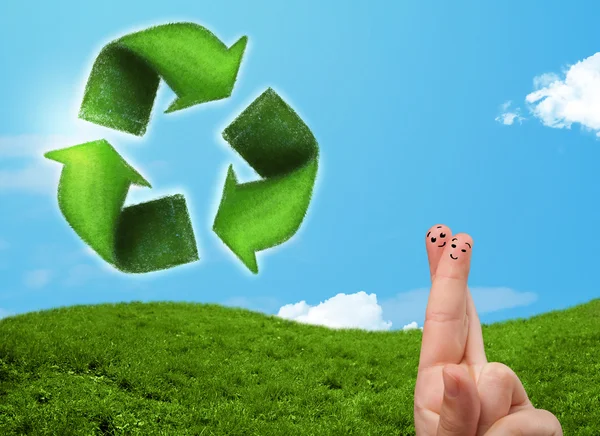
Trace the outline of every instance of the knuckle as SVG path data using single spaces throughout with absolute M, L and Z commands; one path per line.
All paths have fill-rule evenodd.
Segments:
M 555 436 L 563 436 L 563 432 L 562 427 L 557 417 L 549 411 L 547 410 L 543 410 L 542 408 L 541 413 L 546 416 L 545 417 L 546 422 L 548 422 L 548 423 L 551 428 L 552 434 L 550 435 Z
M 464 324 L 464 315 L 458 315 L 455 313 L 443 311 L 428 311 L 426 314 L 425 321 L 431 321 L 437 323 L 445 323 L 454 322 L 458 324 Z
M 513 371 L 507 366 L 501 363 L 497 362 L 490 362 L 483 367 L 480 378 L 485 378 L 494 381 L 496 381 L 500 384 L 504 384 L 511 381 L 513 377 Z
M 459 267 L 458 269 L 454 269 L 448 272 L 440 272 L 439 269 L 436 273 L 435 278 L 438 282 L 444 282 L 444 285 L 447 286 L 452 283 L 459 282 L 464 282 L 467 276 Z
M 456 417 L 451 417 L 445 416 L 440 419 L 439 424 L 440 428 L 444 431 L 443 434 L 452 435 L 464 435 L 465 431 L 464 423 L 463 423 Z

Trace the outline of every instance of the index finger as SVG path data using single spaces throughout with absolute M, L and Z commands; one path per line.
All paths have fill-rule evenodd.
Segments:
M 468 318 L 468 335 L 465 347 L 465 352 L 464 359 L 467 364 L 476 365 L 480 367 L 488 362 L 486 358 L 481 325 L 469 288 L 467 285 L 466 308 L 466 314 Z M 452 231 L 448 226 L 441 224 L 436 224 L 429 229 L 426 235 L 426 249 L 429 262 L 431 282 L 433 282 L 441 258 L 444 251 L 445 246 L 449 244 L 453 238 Z
M 447 226 L 442 224 L 437 224 L 430 228 L 426 235 L 426 248 L 430 269 L 430 277 L 432 282 L 436 273 L 438 265 L 444 250 L 452 237 L 451 229 Z
M 468 332 L 467 303 L 467 283 L 470 266 L 471 251 L 473 243 L 472 238 L 467 234 L 462 233 L 454 236 L 443 250 L 432 285 L 427 306 L 423 332 L 419 368 L 451 363 L 458 364 L 462 361 L 464 355 Z

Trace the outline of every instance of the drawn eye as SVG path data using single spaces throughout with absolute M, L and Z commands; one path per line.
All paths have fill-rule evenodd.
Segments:
M 460 250 L 463 252 L 466 252 L 466 250 L 464 249 Z
M 445 238 L 446 234 L 445 233 L 441 233 L 440 236 L 440 238 Z
M 456 248 L 456 244 L 452 244 L 452 246 L 451 244 L 452 248 Z
M 436 238 L 435 237 L 431 237 L 431 241 L 432 243 L 436 242 Z

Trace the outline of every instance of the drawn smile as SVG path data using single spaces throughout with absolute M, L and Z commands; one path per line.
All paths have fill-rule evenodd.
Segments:
M 450 253 L 450 257 L 455 260 L 459 259 L 457 257 L 453 257 L 452 253 L 451 255 Z
M 439 247 L 443 247 L 447 244 L 446 243 L 445 241 L 442 245 L 438 246 Z

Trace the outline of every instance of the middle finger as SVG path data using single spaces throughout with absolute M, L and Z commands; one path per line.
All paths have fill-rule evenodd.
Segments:
M 468 320 L 468 335 L 465 347 L 465 353 L 464 358 L 467 364 L 479 369 L 487 363 L 480 321 L 469 289 L 467 286 L 466 307 L 466 313 Z M 431 281 L 433 282 L 437 269 L 445 247 L 453 238 L 451 229 L 447 226 L 442 224 L 438 224 L 431 227 L 426 234 L 426 248 L 429 264 Z M 477 374 L 473 374 L 475 379 L 477 379 Z
M 424 325 L 422 346 L 419 367 L 428 367 L 448 363 L 460 363 L 464 355 L 468 329 L 466 310 L 467 306 L 467 281 L 469 273 L 472 244 L 472 238 L 466 234 L 459 234 L 451 238 L 443 250 L 432 285 L 429 297 Z

